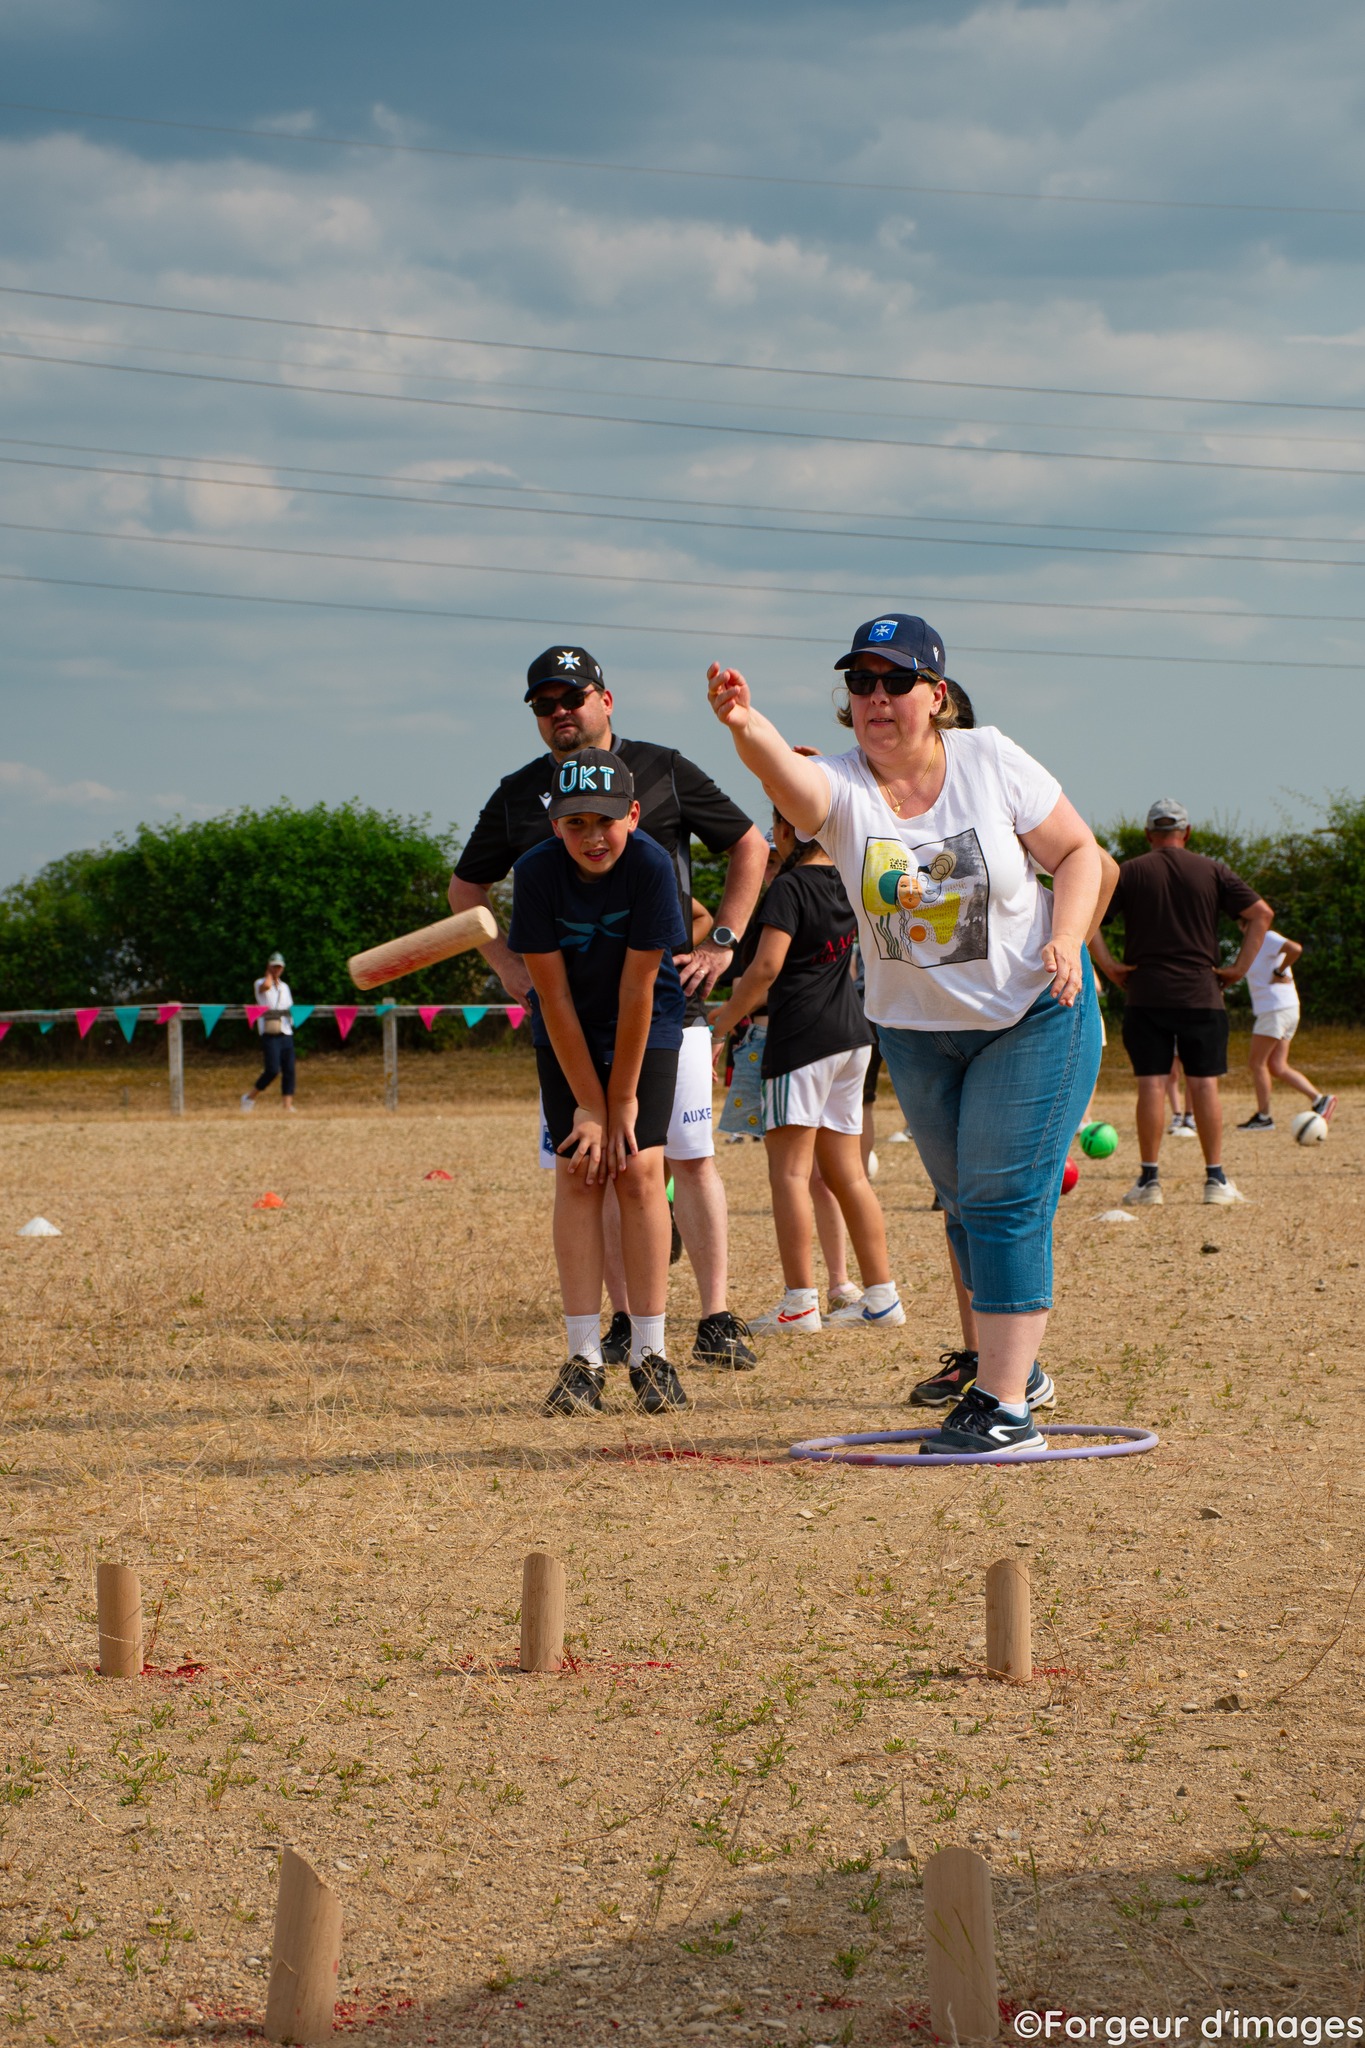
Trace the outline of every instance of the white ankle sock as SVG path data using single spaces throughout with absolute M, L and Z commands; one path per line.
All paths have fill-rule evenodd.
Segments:
M 600 1315 L 595 1313 L 587 1316 L 565 1315 L 569 1357 L 581 1356 L 588 1364 L 600 1367 L 603 1363 L 600 1342 Z
M 899 1299 L 895 1282 L 876 1283 L 866 1289 L 862 1298 L 864 1306 L 874 1312 L 887 1309 Z
M 665 1314 L 655 1316 L 639 1317 L 631 1316 L 631 1336 L 630 1365 L 639 1365 L 646 1350 L 664 1356 Z

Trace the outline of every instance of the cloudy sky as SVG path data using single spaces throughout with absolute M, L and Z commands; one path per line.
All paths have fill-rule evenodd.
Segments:
M 1 884 L 143 820 L 348 796 L 467 828 L 495 780 L 535 750 L 521 683 L 527 661 L 557 638 L 588 644 L 617 690 L 619 731 L 676 742 L 757 804 L 703 698 L 706 660 L 736 661 L 792 739 L 834 746 L 830 669 L 858 621 L 892 607 L 926 614 L 981 711 L 1049 763 L 1097 821 L 1173 793 L 1198 813 L 1266 823 L 1361 781 L 1365 531 L 1365 11 L 1311 0 L 1072 0 L 1072 4 L 609 5 L 257 4 L 208 11 L 163 0 L 0 0 L 0 288 Z

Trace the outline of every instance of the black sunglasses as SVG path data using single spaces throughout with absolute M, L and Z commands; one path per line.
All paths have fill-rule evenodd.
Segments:
M 538 696 L 527 700 L 536 718 L 551 718 L 559 708 L 574 712 L 583 706 L 589 695 L 597 693 L 597 685 L 587 687 L 575 686 L 566 688 L 557 696 Z
M 889 697 L 906 695 L 921 681 L 935 683 L 941 679 L 930 672 L 894 671 L 885 674 L 868 670 L 850 669 L 844 673 L 843 680 L 850 694 L 861 697 L 872 696 L 880 683 Z

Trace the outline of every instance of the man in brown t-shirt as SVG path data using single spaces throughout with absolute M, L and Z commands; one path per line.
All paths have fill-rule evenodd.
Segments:
M 1126 995 L 1122 1038 L 1138 1081 L 1137 1126 L 1141 1158 L 1140 1178 L 1122 1199 L 1133 1207 L 1162 1203 L 1158 1162 L 1164 1123 L 1165 1080 L 1177 1055 L 1183 1067 L 1206 1168 L 1204 1202 L 1225 1205 L 1244 1200 L 1221 1165 L 1222 1111 L 1218 1082 L 1227 1069 L 1228 1022 L 1223 991 L 1244 976 L 1273 920 L 1273 909 L 1222 861 L 1189 851 L 1190 821 L 1183 805 L 1162 797 L 1147 812 L 1146 834 L 1152 850 L 1121 865 L 1106 920 L 1121 914 L 1125 919 L 1124 963 L 1116 962 L 1100 934 L 1091 944 L 1095 964 Z M 1234 918 L 1242 928 L 1242 943 L 1235 960 L 1219 965 L 1218 920 L 1221 913 Z

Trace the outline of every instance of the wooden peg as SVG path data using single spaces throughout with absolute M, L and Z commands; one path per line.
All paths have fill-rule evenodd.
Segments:
M 566 1595 L 566 1568 L 552 1553 L 536 1550 L 526 1557 L 523 1568 L 521 1608 L 520 1669 L 529 1672 L 559 1671 L 563 1659 Z
M 340 1899 L 303 1858 L 286 1845 L 282 1856 L 276 1907 L 271 1971 L 267 1991 L 264 2030 L 268 2040 L 279 2043 L 312 2043 L 332 2040 L 341 1946 L 342 1913 Z
M 1031 1585 L 1027 1560 L 1009 1557 L 990 1566 L 985 1574 L 987 1675 L 1026 1682 L 1033 1678 L 1031 1635 Z
M 951 2042 L 995 2041 L 999 2034 L 999 2010 L 990 1868 L 982 1857 L 960 1846 L 947 1846 L 928 1859 L 924 1874 L 924 1905 L 931 2025 L 938 2039 Z
M 97 1565 L 96 1583 L 100 1676 L 131 1679 L 140 1675 L 143 1665 L 143 1637 L 141 1589 L 138 1575 L 132 1568 L 103 1561 Z

